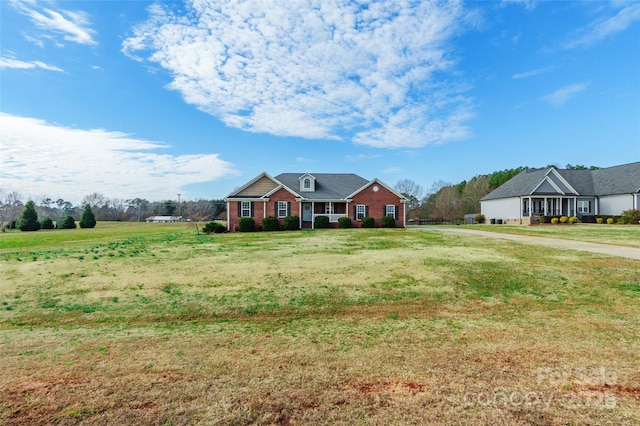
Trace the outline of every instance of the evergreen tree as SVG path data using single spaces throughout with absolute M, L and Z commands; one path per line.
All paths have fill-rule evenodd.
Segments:
M 96 226 L 96 222 L 95 217 L 91 209 L 89 204 L 86 204 L 80 220 L 80 227 L 83 228 L 93 228 Z
M 54 229 L 55 227 L 53 222 L 51 218 L 47 217 L 46 217 L 42 219 L 41 224 L 41 229 Z
M 76 228 L 76 224 L 74 218 L 71 216 L 67 215 L 60 218 L 57 223 L 57 228 L 60 229 L 74 229 Z
M 35 203 L 32 201 L 28 201 L 26 204 L 17 224 L 17 228 L 23 231 L 35 231 L 39 230 L 41 226 L 38 220 L 38 216 L 35 207 Z

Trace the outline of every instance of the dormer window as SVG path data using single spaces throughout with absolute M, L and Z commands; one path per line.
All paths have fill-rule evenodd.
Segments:
M 299 177 L 300 183 L 300 191 L 303 192 L 314 192 L 315 190 L 315 184 L 316 184 L 314 176 L 308 173 L 307 173 Z

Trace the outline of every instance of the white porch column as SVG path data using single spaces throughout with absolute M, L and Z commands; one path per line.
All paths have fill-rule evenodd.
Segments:
M 303 210 L 302 205 L 302 201 L 298 201 L 299 211 L 299 229 L 302 229 Z
M 547 197 L 544 197 L 544 214 L 545 216 L 549 215 L 547 213 L 547 207 L 548 203 L 547 201 Z
M 577 216 L 577 197 L 574 197 L 573 199 L 574 203 L 573 216 Z
M 311 216 L 312 228 L 310 229 L 314 229 L 314 224 L 315 220 L 314 214 L 315 216 L 315 201 L 312 202 L 311 212 Z
M 530 195 L 529 197 L 529 217 L 532 217 L 533 213 L 532 197 Z

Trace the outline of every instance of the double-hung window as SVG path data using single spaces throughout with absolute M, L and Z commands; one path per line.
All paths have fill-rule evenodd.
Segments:
M 241 204 L 241 217 L 251 217 L 251 202 L 249 201 L 242 201 Z
M 589 213 L 590 209 L 589 208 L 589 201 L 583 200 L 577 202 L 577 209 L 578 213 Z
M 394 205 L 386 205 L 385 211 L 385 215 L 388 216 L 395 218 L 396 214 L 396 206 Z
M 277 206 L 277 217 L 279 218 L 283 218 L 287 216 L 288 207 L 288 203 L 285 201 L 278 201 Z
M 328 202 L 326 203 L 325 204 L 325 214 L 330 215 L 334 214 L 334 205 L 332 202 Z
M 361 204 L 357 205 L 356 206 L 356 215 L 355 219 L 357 220 L 361 220 L 366 214 L 366 206 Z

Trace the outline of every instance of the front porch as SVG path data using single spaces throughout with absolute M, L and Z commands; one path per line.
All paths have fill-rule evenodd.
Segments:
M 330 224 L 337 224 L 340 217 L 348 217 L 347 210 L 347 202 L 317 202 L 303 202 L 302 206 L 301 229 L 314 229 L 314 223 L 317 216 L 328 216 Z
M 583 214 L 598 214 L 591 207 L 596 205 L 592 200 L 581 198 L 574 196 L 567 197 L 563 196 L 535 197 L 530 196 L 521 198 L 521 206 L 522 218 L 526 217 L 530 218 L 538 216 L 580 216 Z

